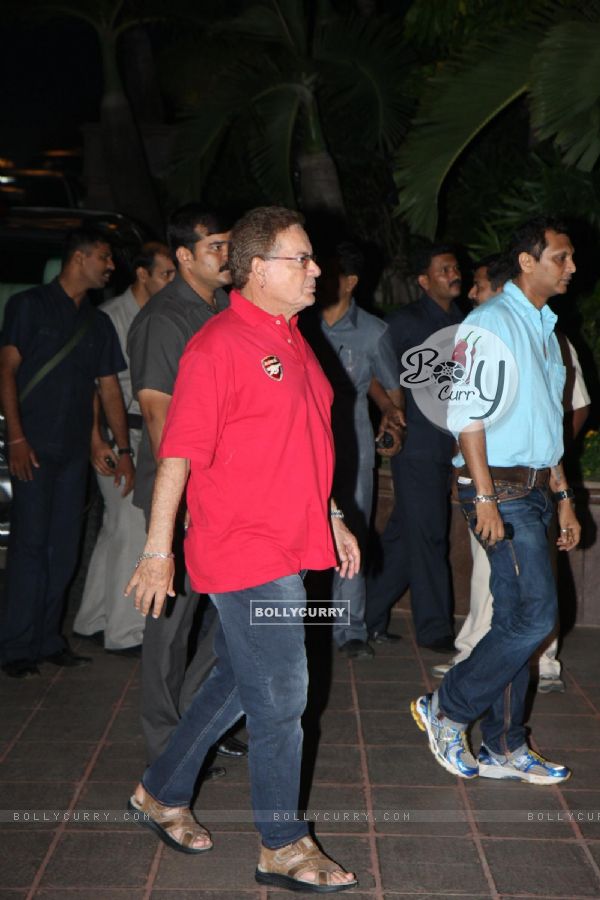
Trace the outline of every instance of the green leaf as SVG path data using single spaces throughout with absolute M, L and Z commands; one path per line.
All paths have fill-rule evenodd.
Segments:
M 527 90 L 529 81 L 529 69 L 537 38 L 535 32 L 525 32 L 504 36 L 488 47 L 471 48 L 471 55 L 477 55 L 477 63 L 466 67 L 447 66 L 431 79 L 428 92 L 410 133 L 400 152 L 395 177 L 400 190 L 398 210 L 414 231 L 432 237 L 436 232 L 438 214 L 437 205 L 439 191 L 448 173 L 463 151 L 493 118 Z
M 600 24 L 577 22 L 567 22 L 552 27 L 542 41 L 532 63 L 531 106 L 531 122 L 538 136 L 542 139 L 552 137 L 562 152 L 565 163 L 576 166 L 584 171 L 591 171 L 600 157 L 600 52 Z

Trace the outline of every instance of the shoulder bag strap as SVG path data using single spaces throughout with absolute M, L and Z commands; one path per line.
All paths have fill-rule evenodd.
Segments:
M 58 352 L 53 356 L 35 373 L 22 390 L 19 395 L 19 402 L 22 403 L 29 394 L 76 346 L 90 327 L 95 313 L 93 308 L 89 313 L 85 320 Z

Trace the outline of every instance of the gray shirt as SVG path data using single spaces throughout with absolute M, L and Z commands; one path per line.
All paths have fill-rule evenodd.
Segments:
M 129 331 L 127 347 L 130 362 L 132 389 L 135 398 L 142 389 L 155 390 L 172 396 L 179 363 L 186 345 L 193 335 L 215 315 L 229 305 L 229 298 L 225 290 L 219 289 L 215 292 L 216 308 L 205 302 L 177 272 L 173 281 L 151 298 L 134 319 Z M 156 464 L 152 451 L 147 427 L 144 422 L 142 439 L 137 462 L 133 503 L 144 510 L 148 519 L 150 512 L 153 486 L 156 473 Z
M 373 466 L 375 459 L 374 434 L 369 415 L 367 391 L 374 376 L 385 390 L 399 389 L 399 372 L 397 360 L 387 324 L 361 308 L 352 300 L 349 309 L 342 318 L 330 326 L 322 316 L 318 315 L 319 328 L 317 332 L 314 313 L 309 312 L 303 323 L 303 329 L 334 389 L 334 402 L 332 410 L 332 424 L 336 448 L 336 472 L 358 466 Z

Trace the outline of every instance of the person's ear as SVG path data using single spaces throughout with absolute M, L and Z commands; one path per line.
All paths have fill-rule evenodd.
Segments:
M 193 260 L 193 255 L 191 251 L 187 248 L 183 246 L 179 246 L 175 252 L 175 256 L 180 266 L 188 269 L 190 264 Z
M 252 259 L 251 266 L 251 272 L 258 284 L 262 287 L 264 287 L 266 280 L 266 264 L 265 260 L 257 256 Z
M 524 251 L 518 255 L 518 260 L 521 270 L 526 273 L 530 273 L 533 269 L 536 261 L 534 257 L 529 253 Z
M 425 274 L 422 274 L 417 277 L 417 282 L 425 293 L 429 289 L 430 283 L 429 277 Z

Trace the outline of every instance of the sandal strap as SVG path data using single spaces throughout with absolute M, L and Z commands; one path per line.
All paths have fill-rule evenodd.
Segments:
M 345 870 L 329 857 L 322 852 L 310 837 L 306 836 L 291 844 L 277 850 L 272 850 L 262 847 L 259 868 L 263 872 L 283 875 L 298 881 L 306 881 L 301 877 L 311 871 L 315 873 L 315 881 L 305 883 L 323 886 L 332 884 L 331 875 L 338 872 L 345 874 Z
M 211 838 L 209 832 L 195 820 L 190 809 L 181 810 L 176 814 L 172 813 L 174 808 L 161 804 L 146 792 L 142 803 L 136 797 L 134 805 L 168 833 L 180 829 L 181 835 L 173 839 L 185 847 L 191 847 L 195 839 L 199 837 Z

